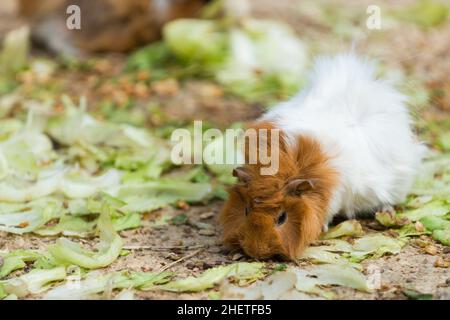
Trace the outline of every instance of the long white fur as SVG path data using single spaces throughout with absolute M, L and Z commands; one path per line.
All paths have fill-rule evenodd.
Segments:
M 426 148 L 416 140 L 411 127 L 411 120 L 403 95 L 398 92 L 387 82 L 376 79 L 373 64 L 353 54 L 343 54 L 330 58 L 321 58 L 316 61 L 308 87 L 288 101 L 280 104 L 269 111 L 262 119 L 273 122 L 288 135 L 288 139 L 294 144 L 298 135 L 308 135 L 319 141 L 324 151 L 330 158 L 330 165 L 336 169 L 339 174 L 339 186 L 334 190 L 328 214 L 327 225 L 336 214 L 343 213 L 350 219 L 360 212 L 372 211 L 381 207 L 393 205 L 403 201 L 410 188 L 424 152 Z

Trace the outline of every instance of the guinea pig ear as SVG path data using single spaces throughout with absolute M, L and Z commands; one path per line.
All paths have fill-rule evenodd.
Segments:
M 313 190 L 315 187 L 316 181 L 312 179 L 301 179 L 297 178 L 292 180 L 287 183 L 285 188 L 288 194 L 295 195 L 300 195 L 305 192 L 308 191 Z
M 234 169 L 233 170 L 232 175 L 237 178 L 240 183 L 246 184 L 251 181 L 251 177 L 247 170 L 243 167 L 238 167 Z

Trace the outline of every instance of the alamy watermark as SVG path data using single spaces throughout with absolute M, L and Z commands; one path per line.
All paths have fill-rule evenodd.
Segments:
M 173 163 L 178 165 L 185 164 L 230 165 L 255 164 L 259 164 L 261 167 L 260 171 L 261 175 L 273 175 L 277 173 L 279 168 L 279 142 L 280 136 L 279 129 L 226 129 L 224 133 L 220 129 L 213 128 L 203 131 L 203 125 L 202 121 L 194 121 L 193 131 L 183 128 L 176 129 L 172 132 L 171 141 L 175 143 L 171 152 L 171 159 Z
M 380 30 L 381 28 L 381 9 L 379 6 L 375 5 L 369 5 L 366 10 L 366 13 L 369 15 L 366 21 L 366 27 L 370 30 Z
M 66 14 L 69 16 L 66 19 L 66 25 L 69 30 L 80 30 L 81 28 L 81 8 L 77 5 L 69 5 L 66 10 Z
M 70 4 L 66 9 L 67 18 L 66 19 L 66 25 L 69 30 L 81 30 L 81 10 L 80 6 L 74 4 Z M 377 5 L 372 5 L 367 6 L 366 13 L 368 16 L 366 20 L 366 27 L 370 30 L 381 30 L 381 8 Z
M 366 270 L 367 276 L 367 288 L 370 290 L 377 290 L 381 289 L 381 283 L 382 285 L 381 278 L 381 272 L 382 274 L 380 267 L 374 264 L 369 264 Z

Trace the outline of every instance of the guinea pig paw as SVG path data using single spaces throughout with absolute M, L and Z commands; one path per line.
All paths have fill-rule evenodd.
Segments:
M 328 223 L 325 223 L 322 227 L 322 232 L 327 232 L 328 230 Z

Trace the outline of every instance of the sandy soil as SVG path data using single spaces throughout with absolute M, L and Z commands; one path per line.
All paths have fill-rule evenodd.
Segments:
M 192 275 L 198 275 L 203 271 L 212 267 L 228 264 L 238 261 L 254 261 L 238 251 L 231 251 L 220 244 L 220 231 L 217 227 L 216 218 L 222 204 L 218 201 L 206 206 L 194 206 L 184 210 L 169 208 L 145 216 L 144 226 L 135 230 L 121 232 L 126 248 L 131 249 L 131 254 L 120 258 L 104 271 L 117 271 L 126 269 L 136 271 L 158 271 L 171 265 L 167 270 L 174 272 L 181 278 Z M 447 268 L 438 267 L 435 261 L 439 259 L 450 260 L 450 250 L 446 247 L 433 243 L 438 252 L 434 255 L 428 254 L 419 246 L 412 241 L 398 255 L 366 260 L 362 263 L 366 273 L 376 269 L 380 276 L 380 289 L 373 293 L 364 293 L 348 288 L 337 287 L 333 289 L 339 299 L 407 299 L 403 293 L 403 289 L 413 289 L 423 293 L 428 293 L 433 295 L 435 299 L 450 299 L 450 274 Z M 19 236 L 0 233 L 0 248 L 10 250 L 22 248 L 37 249 L 42 249 L 55 240 L 51 238 L 43 238 L 31 235 Z M 154 291 L 147 292 L 137 292 L 137 297 L 145 299 L 206 299 L 210 292 L 207 291 L 193 294 L 182 294 Z M 175 216 L 179 214 L 186 214 L 188 218 L 185 224 L 179 225 L 168 224 L 157 228 L 148 226 L 162 215 Z M 380 229 L 378 224 L 371 219 L 361 220 L 366 232 L 373 232 Z M 282 261 L 276 260 L 268 260 L 269 266 L 274 266 Z M 192 256 L 178 263 L 174 262 L 186 256 Z M 423 237 L 427 241 L 434 243 L 429 237 Z M 283 261 L 289 265 L 295 266 L 296 264 Z M 89 241 L 83 240 L 84 245 L 88 245 Z

